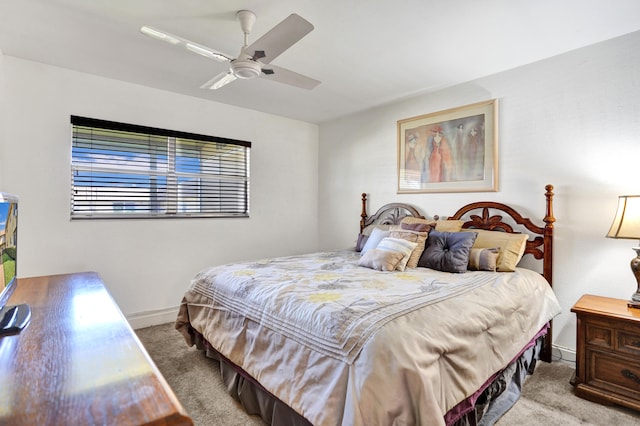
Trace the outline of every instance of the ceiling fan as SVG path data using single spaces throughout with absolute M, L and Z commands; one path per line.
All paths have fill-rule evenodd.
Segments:
M 183 38 L 149 26 L 141 26 L 140 31 L 145 35 L 183 48 L 211 59 L 229 63 L 229 70 L 215 76 L 200 87 L 207 89 L 218 89 L 238 79 L 251 79 L 260 77 L 305 89 L 312 89 L 318 85 L 319 81 L 278 66 L 271 65 L 270 62 L 314 29 L 313 25 L 295 13 L 290 15 L 249 46 L 248 40 L 257 16 L 250 10 L 241 10 L 235 13 L 244 34 L 244 42 L 239 54 L 236 58 L 195 42 Z

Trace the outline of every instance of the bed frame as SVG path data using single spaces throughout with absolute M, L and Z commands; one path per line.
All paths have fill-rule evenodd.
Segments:
M 542 260 L 542 275 L 552 287 L 553 261 L 553 234 L 555 218 L 553 214 L 553 185 L 545 185 L 545 194 L 546 202 L 545 215 L 542 221 L 546 224 L 542 227 L 537 225 L 530 219 L 523 216 L 513 208 L 505 204 L 490 201 L 470 203 L 462 207 L 451 216 L 446 219 L 451 220 L 464 220 L 463 228 L 494 230 L 510 233 L 528 233 L 530 237 L 526 244 L 525 255 L 530 254 L 537 260 Z M 402 203 L 390 203 L 383 206 L 370 216 L 367 215 L 367 194 L 362 192 L 362 210 L 360 224 L 360 233 L 371 224 L 396 225 L 400 223 L 403 218 L 408 216 L 424 218 L 416 208 L 410 205 Z M 552 340 L 552 323 L 545 338 L 541 354 L 541 360 L 551 363 Z M 436 215 L 434 219 L 440 219 Z M 508 217 L 504 218 L 505 213 Z
M 464 206 L 447 219 L 464 221 L 463 228 L 495 230 L 511 233 L 528 233 L 530 237 L 526 244 L 525 254 L 531 254 L 537 261 L 542 260 L 542 274 L 551 286 L 552 280 L 552 259 L 553 225 L 555 221 L 552 210 L 553 185 L 546 185 L 546 210 L 543 227 L 537 225 L 508 205 L 495 202 L 475 202 Z M 287 424 L 299 426 L 309 426 L 310 422 L 272 395 L 240 367 L 233 364 L 209 345 L 202 335 L 190 328 L 189 331 L 199 349 L 205 349 L 208 356 L 219 360 L 223 379 L 229 393 L 240 402 L 248 413 L 260 415 L 268 423 L 273 420 L 278 424 Z M 499 372 L 485 383 L 473 398 L 469 398 L 447 413 L 446 420 L 450 413 L 461 407 L 452 424 L 456 426 L 475 424 L 481 419 L 489 403 L 504 391 L 507 381 L 513 380 Z M 372 216 L 367 215 L 367 196 L 363 192 L 360 231 L 372 224 L 398 225 L 403 218 L 408 216 L 425 218 L 415 207 L 402 203 L 392 203 L 384 205 Z M 526 373 L 532 373 L 536 357 L 534 353 L 540 353 L 540 359 L 551 362 L 551 330 L 550 325 L 543 343 L 536 337 L 513 364 L 519 373 L 513 373 L 514 377 L 519 376 L 521 381 Z M 544 333 L 544 329 L 537 333 L 539 337 Z M 472 405 L 468 407 L 468 400 Z

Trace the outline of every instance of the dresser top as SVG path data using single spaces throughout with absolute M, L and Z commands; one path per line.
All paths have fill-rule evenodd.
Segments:
M 0 341 L 0 424 L 25 425 L 117 424 L 124 425 L 158 424 L 167 425 L 188 425 L 193 424 L 177 399 L 120 311 L 97 273 L 79 273 L 19 279 L 15 291 L 9 300 L 10 304 L 27 303 L 31 308 L 31 322 L 20 334 L 2 337 Z

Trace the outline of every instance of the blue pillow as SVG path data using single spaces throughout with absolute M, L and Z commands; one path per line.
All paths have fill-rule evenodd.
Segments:
M 477 237 L 477 233 L 473 232 L 441 232 L 433 230 L 429 234 L 426 247 L 418 263 L 418 267 L 425 267 L 445 272 L 462 273 L 467 271 L 470 251 Z

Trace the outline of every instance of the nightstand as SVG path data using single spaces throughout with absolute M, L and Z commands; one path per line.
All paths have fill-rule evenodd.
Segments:
M 627 307 L 627 301 L 623 300 L 584 294 L 571 309 L 577 316 L 577 339 L 576 372 L 575 377 L 572 381 L 576 395 L 600 403 L 621 405 L 640 411 L 640 309 Z

